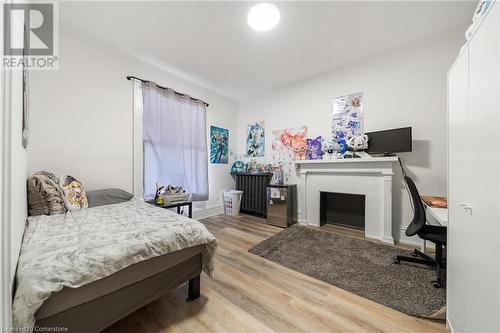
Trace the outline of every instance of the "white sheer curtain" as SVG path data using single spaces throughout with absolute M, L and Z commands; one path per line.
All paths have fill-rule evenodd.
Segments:
M 137 80 L 133 80 L 133 176 L 132 180 L 133 188 L 133 193 L 136 198 L 144 199 L 144 186 L 143 159 L 144 155 L 143 146 L 144 148 L 143 139 L 143 98 L 142 94 L 141 81 Z
M 202 201 L 208 199 L 208 166 L 206 124 L 206 106 L 201 102 L 194 102 L 188 98 L 177 95 L 173 91 L 158 88 L 154 83 L 142 84 L 143 102 L 144 172 L 144 199 L 150 199 L 155 197 L 155 182 L 159 181 L 165 184 L 181 185 L 192 194 L 192 201 Z

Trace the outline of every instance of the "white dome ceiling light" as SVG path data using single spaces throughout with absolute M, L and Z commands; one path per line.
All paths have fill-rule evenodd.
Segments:
M 248 13 L 247 18 L 248 23 L 253 30 L 260 31 L 267 31 L 272 29 L 279 23 L 280 19 L 280 12 L 278 8 L 274 4 L 268 3 L 259 3 L 252 7 Z

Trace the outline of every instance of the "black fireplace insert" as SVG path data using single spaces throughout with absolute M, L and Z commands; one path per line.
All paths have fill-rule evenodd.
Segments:
M 320 192 L 320 225 L 324 225 L 326 223 L 355 228 L 365 230 L 365 195 L 330 192 Z

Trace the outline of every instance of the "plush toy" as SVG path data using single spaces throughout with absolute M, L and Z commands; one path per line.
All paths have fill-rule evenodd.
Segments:
M 293 151 L 295 160 L 302 160 L 306 159 L 307 146 L 307 142 L 306 138 L 302 135 L 295 135 L 291 142 L 291 146 Z
M 337 150 L 338 146 L 338 145 L 334 139 L 333 138 L 325 139 L 323 137 L 322 142 L 322 150 L 324 154 L 323 158 L 326 159 L 332 159 L 333 157 L 334 152 Z
M 362 135 L 358 136 L 354 136 L 350 137 L 347 141 L 348 147 L 352 150 L 356 151 L 363 150 L 368 148 L 368 140 L 369 140 L 367 135 Z
M 246 171 L 246 166 L 242 161 L 238 160 L 234 162 L 231 168 L 231 173 L 242 173 Z
M 324 154 L 322 150 L 322 138 L 323 137 L 319 136 L 314 139 L 307 139 L 307 153 L 306 155 L 308 160 L 311 160 L 322 159 L 323 154 Z
M 346 153 L 348 149 L 348 145 L 345 139 L 343 138 L 337 141 L 337 142 L 339 146 L 338 152 L 337 154 L 337 158 L 343 158 Z

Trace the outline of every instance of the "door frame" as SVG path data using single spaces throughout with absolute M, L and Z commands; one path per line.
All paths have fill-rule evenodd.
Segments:
M 0 277 L 0 319 L 1 327 L 11 327 L 12 300 L 11 267 L 11 223 L 10 219 L 11 215 L 11 198 L 10 194 L 11 180 L 11 115 L 12 89 L 11 91 L 12 73 L 10 70 L 1 70 L 0 88 L 2 99 L 0 121 L 1 126 L 0 145 L 1 160 L 0 167 L 0 213 L 1 217 L 0 236 L 1 243 L 0 250 L 0 262 L 1 266 Z M 3 15 L 3 11 L 0 15 Z
M 12 132 L 12 70 L 6 69 L 0 69 L 0 95 L 1 99 L 0 108 L 0 152 L 1 156 L 0 169 L 0 214 L 1 218 L 0 233 L 0 321 L 0 327 L 9 328 L 12 324 L 12 292 L 13 284 L 11 277 L 11 182 L 11 178 Z M 0 27 L 1 33 L 1 42 L 3 45 L 3 26 Z M 3 47 L 0 47 L 1 51 L 0 59 L 3 61 Z M 3 6 L 0 6 L 0 14 L 3 18 Z M 4 3 L 9 3 L 14 2 L 11 0 L 5 0 Z

